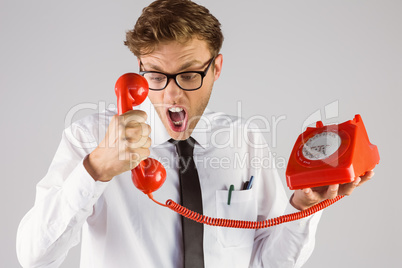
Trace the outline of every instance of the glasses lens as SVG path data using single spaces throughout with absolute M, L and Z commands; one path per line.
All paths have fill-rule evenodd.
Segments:
M 167 82 L 167 78 L 166 75 L 158 73 L 148 73 L 144 74 L 144 76 L 146 79 L 148 83 L 150 89 L 159 90 L 164 88 Z
M 188 73 L 183 73 L 179 74 L 176 78 L 178 84 L 184 89 L 188 90 L 192 90 L 196 89 L 200 87 L 202 83 L 202 78 L 201 74 L 192 72 L 186 72 Z

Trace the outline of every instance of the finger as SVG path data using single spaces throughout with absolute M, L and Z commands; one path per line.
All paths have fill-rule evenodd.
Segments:
M 359 178 L 358 176 L 353 182 L 341 185 L 339 188 L 338 194 L 347 196 L 351 195 L 354 190 L 359 184 L 361 180 L 360 176 Z
M 150 148 L 150 147 L 152 143 L 152 142 L 151 138 L 148 137 L 145 144 L 140 148 L 145 148 L 146 149 Z
M 130 122 L 139 123 L 144 123 L 147 119 L 147 113 L 141 110 L 132 110 L 127 112 L 122 115 L 124 124 L 126 125 L 130 123 Z
M 338 195 L 339 185 L 340 184 L 337 184 L 333 185 L 329 185 L 327 190 L 325 194 L 325 198 L 328 199 L 333 199 Z
M 126 158 L 127 156 L 130 161 L 129 160 L 130 169 L 132 169 L 136 167 L 139 163 L 147 158 L 150 154 L 150 150 L 148 149 L 137 149 L 136 152 L 133 152 L 127 153 Z
M 321 194 L 315 191 L 314 189 L 310 188 L 306 188 L 299 190 L 295 190 L 290 201 L 293 207 L 294 207 L 300 210 L 303 210 L 316 204 L 322 200 Z
M 311 188 L 305 188 L 303 189 L 302 190 L 302 191 L 304 195 L 307 199 L 311 201 L 312 200 L 316 199 L 316 195 L 315 194 Z
M 135 123 L 137 124 L 133 124 L 130 126 L 126 126 L 126 132 L 125 130 L 126 139 L 134 139 L 134 140 L 138 139 L 139 136 L 149 136 L 151 132 L 151 128 L 148 124 L 144 123 Z
M 358 186 L 359 186 L 370 180 L 374 175 L 375 174 L 374 171 L 370 171 L 366 172 L 363 176 L 359 177 L 361 178 L 361 181 Z
M 118 115 L 114 115 L 111 120 L 109 124 L 107 132 L 105 135 L 105 142 L 107 142 L 107 144 L 114 144 L 119 136 L 120 133 L 122 129 L 120 126 L 119 117 Z
M 149 157 L 150 155 L 150 150 L 147 148 L 138 148 L 137 150 L 136 148 L 136 153 L 139 154 L 140 158 L 141 161 Z
M 144 147 L 142 148 L 147 148 L 148 144 L 150 144 L 150 138 L 147 136 L 141 136 L 135 140 L 133 139 L 128 139 L 126 140 L 126 144 L 129 149 L 136 149 Z
M 138 148 L 135 150 L 131 151 L 127 151 L 126 154 L 127 159 L 129 159 L 132 161 L 141 161 L 149 157 L 150 153 L 150 150 L 146 148 Z

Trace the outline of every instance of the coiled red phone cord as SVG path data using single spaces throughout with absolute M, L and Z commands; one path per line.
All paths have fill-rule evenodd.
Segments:
M 147 194 L 151 199 L 158 204 L 169 208 L 174 211 L 187 218 L 203 224 L 214 226 L 229 227 L 233 228 L 254 229 L 258 229 L 270 227 L 281 224 L 287 222 L 294 221 L 311 215 L 329 206 L 343 198 L 345 196 L 338 196 L 333 199 L 328 199 L 321 202 L 305 210 L 290 214 L 281 216 L 263 221 L 249 221 L 226 219 L 217 218 L 213 218 L 206 216 L 200 214 L 190 210 L 176 203 L 170 199 L 166 201 L 166 205 L 163 204 L 153 199 L 152 194 Z

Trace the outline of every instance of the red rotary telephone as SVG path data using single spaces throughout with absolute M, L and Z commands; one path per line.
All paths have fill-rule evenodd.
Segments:
M 379 156 L 377 147 L 369 142 L 368 136 L 360 115 L 356 115 L 354 119 L 339 125 L 324 126 L 321 121 L 317 122 L 317 128 L 309 128 L 299 136 L 294 147 L 286 170 L 287 182 L 290 189 L 299 189 L 334 184 L 351 182 L 355 178 L 374 168 L 379 162 Z M 146 194 L 156 203 L 169 208 L 185 217 L 201 223 L 216 226 L 237 228 L 258 229 L 272 226 L 306 217 L 340 200 L 344 196 L 338 196 L 333 199 L 324 201 L 303 211 L 259 222 L 211 218 L 189 210 L 169 199 L 163 204 L 153 199 L 152 193 L 161 187 L 166 179 L 166 170 L 159 161 L 148 157 L 132 170 L 132 180 L 135 186 Z M 149 88 L 145 78 L 135 73 L 126 73 L 117 80 L 115 87 L 115 91 L 117 98 L 118 113 L 123 114 L 144 101 L 148 94 Z
M 338 125 L 332 125 L 324 126 L 322 122 L 318 121 L 315 128 L 309 127 L 298 138 L 291 154 L 287 168 L 286 173 L 288 187 L 293 190 L 328 185 L 350 183 L 357 177 L 362 176 L 368 171 L 373 169 L 378 164 L 380 159 L 378 150 L 376 146 L 370 143 L 364 124 L 360 115 L 355 115 L 354 119 Z

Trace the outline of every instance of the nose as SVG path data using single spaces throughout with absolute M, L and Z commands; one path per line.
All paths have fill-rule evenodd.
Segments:
M 180 98 L 183 93 L 183 90 L 179 88 L 174 79 L 175 78 L 170 78 L 170 81 L 169 79 L 168 84 L 164 90 L 165 95 L 165 99 L 166 98 L 171 101 L 175 101 Z

